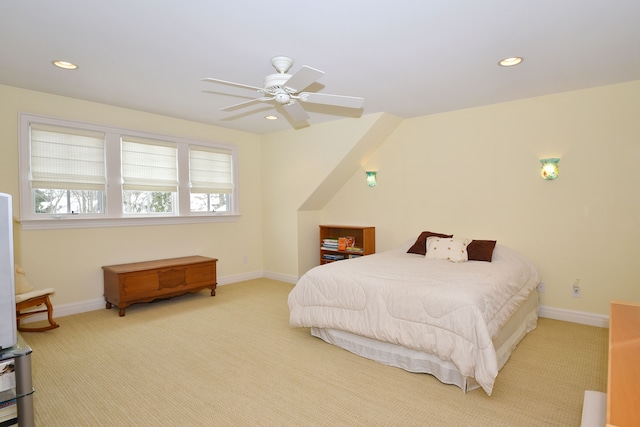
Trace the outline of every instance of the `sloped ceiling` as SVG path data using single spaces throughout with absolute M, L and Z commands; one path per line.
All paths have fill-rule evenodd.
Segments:
M 311 116 L 306 125 L 385 111 L 402 119 L 494 103 L 640 79 L 640 2 L 636 0 L 539 0 L 526 2 L 509 0 L 399 1 L 327 0 L 320 2 L 247 0 L 235 2 L 116 0 L 101 2 L 81 0 L 1 0 L 0 5 L 0 84 L 67 96 L 261 134 L 291 128 L 292 124 L 268 103 L 230 112 L 219 110 L 259 95 L 249 90 L 203 82 L 201 78 L 212 77 L 260 87 L 265 76 L 274 72 L 269 59 L 278 54 L 294 58 L 293 73 L 305 64 L 327 73 L 309 91 L 365 97 L 364 109 L 352 110 L 305 104 Z M 524 56 L 524 63 L 510 69 L 497 66 L 498 59 L 510 56 Z M 60 70 L 50 63 L 55 60 L 72 61 L 80 66 L 76 71 Z M 282 119 L 268 122 L 263 116 L 275 113 Z

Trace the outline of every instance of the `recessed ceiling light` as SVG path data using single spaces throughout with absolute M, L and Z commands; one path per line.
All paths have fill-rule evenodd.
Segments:
M 273 115 L 272 115 L 265 116 L 265 119 L 270 120 L 277 120 L 278 118 L 278 116 Z
M 523 61 L 523 57 L 509 57 L 502 59 L 497 63 L 501 66 L 505 67 L 509 67 L 514 66 L 519 64 Z
M 77 65 L 70 62 L 58 60 L 51 62 L 57 67 L 69 70 L 74 70 L 78 68 L 78 66 Z

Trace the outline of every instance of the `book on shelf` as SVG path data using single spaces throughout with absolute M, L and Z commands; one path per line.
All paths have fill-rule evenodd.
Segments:
M 7 359 L 0 362 L 0 392 L 14 388 L 16 386 L 15 367 L 15 359 Z
M 322 240 L 321 250 L 338 251 L 346 251 L 351 252 L 362 253 L 364 248 L 356 247 L 355 244 L 355 238 L 351 236 L 344 236 L 346 237 L 332 238 L 326 238 Z
M 326 238 L 322 240 L 322 245 L 324 246 L 337 247 L 339 243 L 339 240 L 337 239 L 332 239 Z
M 342 251 L 347 250 L 355 246 L 355 237 L 351 236 L 346 236 L 344 237 L 339 237 L 338 240 L 338 249 Z
M 3 414 L 5 413 L 0 413 L 0 427 L 5 427 L 17 425 L 17 409 L 14 407 L 11 413 Z
M 15 389 L 9 389 L 11 390 L 7 390 L 0 392 L 0 410 L 5 408 L 16 404 L 16 396 Z
M 5 426 L 16 424 L 11 421 L 15 421 L 17 418 L 17 405 L 15 389 L 11 387 L 11 389 L 0 391 L 0 426 Z
M 0 427 L 11 426 L 17 424 L 17 409 L 15 403 L 13 406 L 0 409 Z
M 323 254 L 322 257 L 323 259 L 333 261 L 342 260 L 346 258 L 344 255 L 334 254 Z

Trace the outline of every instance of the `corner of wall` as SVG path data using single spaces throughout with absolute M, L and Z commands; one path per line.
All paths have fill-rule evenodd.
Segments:
M 358 169 L 362 167 L 375 151 L 399 126 L 403 119 L 386 113 L 380 113 L 371 124 L 368 129 L 363 129 L 362 133 L 357 140 L 353 141 L 353 146 L 346 155 L 339 159 L 336 159 L 336 163 L 333 169 L 329 170 L 325 178 L 310 195 L 300 207 L 300 211 L 312 211 L 321 209 L 331 198 Z

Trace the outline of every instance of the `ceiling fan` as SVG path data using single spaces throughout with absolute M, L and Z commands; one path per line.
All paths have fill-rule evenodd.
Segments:
M 241 88 L 250 89 L 262 94 L 263 96 L 247 101 L 220 109 L 224 111 L 230 111 L 261 102 L 274 102 L 282 107 L 294 122 L 306 121 L 310 117 L 300 103 L 310 103 L 349 108 L 361 108 L 365 98 L 358 97 L 335 95 L 312 92 L 301 92 L 325 74 L 324 72 L 305 65 L 293 75 L 287 73 L 293 64 L 293 60 L 285 56 L 274 56 L 271 62 L 277 73 L 266 76 L 263 87 L 259 87 L 212 78 L 204 78 L 203 81 L 218 83 Z

